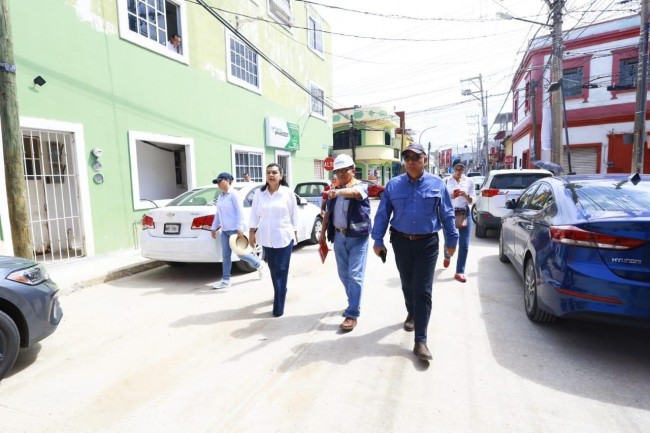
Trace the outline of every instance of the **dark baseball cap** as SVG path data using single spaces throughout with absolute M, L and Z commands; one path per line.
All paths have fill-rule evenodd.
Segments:
M 452 167 L 461 166 L 464 168 L 465 168 L 465 165 L 463 161 L 459 158 L 458 158 L 453 161 Z
M 230 180 L 230 181 L 234 180 L 233 176 L 229 173 L 225 172 L 221 172 L 212 182 L 213 184 L 217 184 L 219 181 L 224 180 Z
M 426 155 L 426 151 L 422 145 L 421 144 L 413 143 L 408 146 L 402 151 L 401 155 L 404 156 L 405 153 L 410 151 L 411 152 L 418 154 L 422 154 Z

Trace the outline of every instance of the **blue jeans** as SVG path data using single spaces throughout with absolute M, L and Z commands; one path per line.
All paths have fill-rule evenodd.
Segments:
M 278 248 L 264 247 L 264 252 L 268 265 L 274 289 L 273 316 L 278 317 L 283 315 L 287 291 L 287 284 L 289 269 L 291 255 L 294 243 L 293 239 L 288 246 L 283 248 Z
M 339 277 L 345 288 L 348 301 L 348 306 L 344 313 L 344 317 L 354 318 L 358 318 L 360 314 L 360 304 L 363 287 L 366 262 L 369 242 L 368 243 L 369 236 L 359 237 L 348 237 L 336 231 L 334 242 L 334 249 Z
M 457 253 L 456 274 L 465 274 L 465 268 L 468 255 L 469 243 L 470 236 L 472 223 L 471 214 L 468 210 L 467 217 L 467 223 L 466 228 L 458 229 L 459 235 L 459 239 L 458 244 Z M 444 254 L 445 258 L 448 258 L 446 252 Z
M 222 261 L 223 274 L 222 275 L 222 280 L 226 281 L 230 281 L 232 265 L 232 255 L 233 253 L 229 243 L 230 236 L 237 233 L 237 231 L 225 231 L 221 230 L 221 239 Z M 248 254 L 239 258 L 247 262 L 257 269 L 263 265 L 261 261 L 255 254 Z
M 439 243 L 437 233 L 434 237 L 414 241 L 396 236 L 390 236 L 396 263 L 400 276 L 407 312 L 413 316 L 414 320 L 415 342 L 427 342 L 427 330 L 431 312 L 432 302 L 432 288 L 435 266 L 439 250 Z

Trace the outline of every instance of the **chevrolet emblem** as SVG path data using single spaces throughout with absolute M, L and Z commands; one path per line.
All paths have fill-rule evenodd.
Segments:
M 175 214 L 173 212 L 169 212 L 165 215 L 169 218 L 170 218 L 174 216 Z

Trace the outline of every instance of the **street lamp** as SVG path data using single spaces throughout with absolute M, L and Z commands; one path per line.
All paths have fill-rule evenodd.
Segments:
M 426 132 L 428 130 L 435 128 L 436 128 L 436 126 L 432 126 L 424 129 L 421 133 L 418 139 L 418 144 L 422 144 L 421 142 L 421 138 L 425 131 Z
M 547 23 L 544 23 L 525 19 L 521 18 L 515 17 L 507 13 L 499 12 L 496 13 L 497 18 L 503 19 L 506 20 L 516 20 L 530 23 L 552 28 L 553 26 Z

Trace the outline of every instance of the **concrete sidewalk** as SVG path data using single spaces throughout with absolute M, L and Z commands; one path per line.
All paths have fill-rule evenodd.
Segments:
M 142 256 L 139 249 L 134 249 L 89 257 L 85 257 L 58 262 L 44 264 L 51 278 L 59 287 L 63 294 L 71 293 L 80 289 L 124 277 L 163 265 L 163 262 L 147 259 Z

